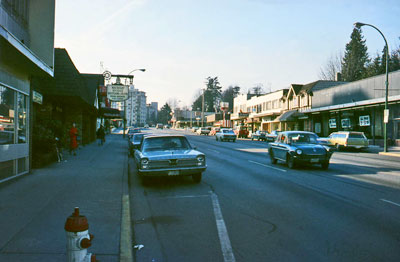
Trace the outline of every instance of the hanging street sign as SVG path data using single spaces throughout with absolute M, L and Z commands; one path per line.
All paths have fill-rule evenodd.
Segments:
M 112 101 L 115 102 L 121 102 L 127 100 L 129 96 L 129 86 L 125 85 L 107 85 L 107 98 Z

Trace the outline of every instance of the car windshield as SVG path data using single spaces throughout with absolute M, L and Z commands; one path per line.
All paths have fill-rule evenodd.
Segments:
M 153 138 L 148 138 L 144 140 L 142 149 L 144 152 L 149 151 L 156 151 L 175 150 L 186 150 L 191 148 L 191 147 L 189 143 L 185 137 L 151 137 Z
M 294 134 L 289 134 L 288 137 L 290 143 L 298 144 L 305 143 L 317 144 L 318 143 L 317 136 L 313 134 L 301 133 L 292 133 Z
M 231 130 L 222 130 L 223 133 L 233 133 L 233 131 Z
M 141 140 L 144 135 L 145 134 L 136 134 L 135 136 L 134 134 L 133 141 L 137 142 L 141 141 Z

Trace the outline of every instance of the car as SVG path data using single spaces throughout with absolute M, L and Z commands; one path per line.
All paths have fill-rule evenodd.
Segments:
M 234 131 L 234 132 L 237 136 L 239 138 L 248 138 L 249 134 L 249 132 L 247 128 L 247 127 L 242 126 L 238 126 Z
M 149 126 L 150 125 L 146 124 L 145 123 L 144 128 L 148 129 L 146 128 L 149 128 Z
M 142 140 L 145 134 L 146 133 L 135 133 L 131 139 L 130 138 L 129 145 L 129 152 L 132 156 L 134 155 L 134 151 L 140 148 Z
M 127 131 L 128 139 L 131 140 L 131 138 L 132 138 L 134 134 L 142 132 L 141 131 L 141 129 L 139 128 L 129 128 L 128 133 Z
M 274 142 L 279 134 L 281 132 L 279 131 L 275 130 L 270 133 L 267 133 L 266 136 L 266 141 L 269 142 Z
M 210 131 L 210 128 L 208 127 L 199 127 L 201 128 L 197 129 L 196 133 L 200 135 L 209 135 Z
M 157 124 L 156 125 L 156 129 L 163 129 L 163 124 L 159 123 Z
M 298 164 L 320 164 L 323 169 L 327 169 L 329 166 L 329 162 L 333 152 L 330 148 L 322 145 L 318 143 L 318 137 L 315 133 L 304 131 L 286 131 L 280 133 L 277 138 L 276 141 L 268 144 L 268 152 L 272 164 L 276 164 L 278 160 L 286 162 L 289 168 L 294 168 Z
M 216 135 L 216 133 L 220 131 L 221 128 L 219 127 L 212 127 L 210 132 L 209 135 L 214 135 L 212 136 Z
M 233 130 L 231 129 L 225 128 L 221 128 L 219 132 L 217 132 L 215 136 L 217 142 L 218 141 L 230 141 L 235 142 L 237 137 Z
M 192 127 L 191 131 L 194 132 L 195 132 L 200 128 L 198 127 Z
M 338 150 L 339 150 L 346 148 L 350 148 L 354 149 L 361 150 L 365 149 L 369 147 L 369 142 L 364 133 L 363 132 L 347 131 L 341 131 L 337 132 L 334 132 L 329 135 L 326 141 L 326 145 L 334 147 Z
M 257 131 L 253 133 L 252 132 L 251 139 L 252 140 L 254 140 L 255 139 L 259 141 L 261 140 L 262 141 L 266 141 L 266 133 L 265 131 L 261 131 L 259 130 Z
M 187 139 L 184 135 L 147 135 L 143 137 L 140 148 L 134 152 L 134 156 L 139 176 L 142 178 L 143 182 L 150 177 L 161 177 L 184 176 L 191 176 L 194 182 L 199 183 L 202 178 L 202 173 L 207 169 L 205 154 L 192 147 Z

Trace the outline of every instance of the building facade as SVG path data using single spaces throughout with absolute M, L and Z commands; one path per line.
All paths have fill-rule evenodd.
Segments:
M 143 126 L 146 124 L 147 118 L 147 110 L 146 97 L 146 93 L 137 89 L 136 89 L 132 86 L 130 86 L 129 91 L 129 96 L 128 101 L 127 99 L 125 103 L 126 110 L 126 114 L 125 116 L 127 120 L 127 125 L 130 126 Z
M 148 104 L 147 105 L 147 123 L 150 125 L 155 125 L 157 123 L 158 115 L 158 102 L 152 102 Z
M 55 0 L 40 0 L 36 1 L 20 0 L 1 0 L 0 5 L 0 182 L 29 172 L 31 168 L 32 107 L 33 93 L 31 86 L 31 77 L 54 77 L 54 36 Z M 35 94 L 35 101 L 41 101 L 41 94 Z

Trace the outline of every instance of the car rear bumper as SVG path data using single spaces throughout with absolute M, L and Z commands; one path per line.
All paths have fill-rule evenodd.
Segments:
M 192 175 L 204 172 L 206 170 L 207 166 L 202 166 L 200 167 L 194 167 L 176 168 L 172 168 L 152 169 L 139 169 L 139 171 L 140 175 L 145 176 L 151 176 L 155 177 L 160 176 L 185 176 Z

